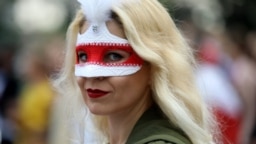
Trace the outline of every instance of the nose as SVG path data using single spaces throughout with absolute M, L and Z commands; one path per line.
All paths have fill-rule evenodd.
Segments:
M 102 81 L 107 77 L 77 77 L 77 83 L 82 86 L 83 85 L 84 85 L 86 81 L 90 83 L 98 82 Z

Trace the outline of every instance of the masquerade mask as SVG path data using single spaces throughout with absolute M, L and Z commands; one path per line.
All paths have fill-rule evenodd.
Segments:
M 78 34 L 77 40 L 76 51 L 76 58 L 75 75 L 85 77 L 96 77 L 119 76 L 123 76 L 133 74 L 137 72 L 141 68 L 143 61 L 133 50 L 126 39 L 121 38 L 114 35 L 109 32 L 106 25 L 106 21 L 109 20 L 109 15 L 111 8 L 111 4 L 110 0 L 80 0 L 82 7 L 87 7 L 83 9 L 86 16 L 86 20 L 90 25 L 86 32 L 82 34 Z M 102 6 L 107 1 L 109 1 L 108 6 L 106 3 L 104 9 Z M 97 7 L 100 5 L 101 7 Z

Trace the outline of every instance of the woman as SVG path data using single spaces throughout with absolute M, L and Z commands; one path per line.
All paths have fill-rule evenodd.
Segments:
M 188 46 L 168 14 L 161 4 L 156 0 L 78 0 L 81 4 L 82 9 L 71 24 L 68 33 L 68 45 L 63 70 L 59 78 L 55 83 L 61 96 L 63 94 L 69 103 L 67 108 L 69 112 L 72 121 L 78 125 L 81 130 L 75 135 L 73 131 L 69 131 L 72 135 L 69 143 L 88 143 L 88 139 L 84 139 L 87 133 L 91 131 L 98 133 L 95 139 L 100 143 L 121 144 L 121 143 L 134 144 L 154 143 L 199 144 L 214 143 L 211 132 L 213 123 L 210 123 L 210 117 L 195 87 L 193 75 L 193 69 L 194 61 L 191 50 Z M 86 127 L 86 121 L 92 121 L 93 126 Z

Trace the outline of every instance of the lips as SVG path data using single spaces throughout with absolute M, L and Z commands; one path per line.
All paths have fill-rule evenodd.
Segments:
M 100 90 L 98 89 L 87 89 L 88 96 L 91 98 L 97 98 L 102 97 L 109 93 L 110 92 Z

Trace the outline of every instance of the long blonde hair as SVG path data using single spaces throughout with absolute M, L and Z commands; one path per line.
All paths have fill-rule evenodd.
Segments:
M 209 144 L 214 143 L 213 139 L 214 121 L 211 116 L 197 90 L 194 78 L 194 71 L 195 61 L 193 57 L 192 49 L 188 45 L 164 7 L 156 0 L 123 0 L 121 4 L 114 6 L 112 10 L 119 18 L 124 30 L 126 36 L 129 42 L 138 55 L 151 64 L 152 69 L 151 73 L 152 77 L 152 86 L 153 98 L 160 108 L 170 121 L 172 123 L 184 131 L 191 141 L 195 144 Z M 66 97 L 69 103 L 74 102 L 74 104 L 68 104 L 74 108 L 67 107 L 71 114 L 75 113 L 71 111 L 78 111 L 82 109 L 82 112 L 88 112 L 86 106 L 82 107 L 81 104 L 81 95 L 78 88 L 74 74 L 75 54 L 75 49 L 76 37 L 81 27 L 85 20 L 84 16 L 80 10 L 69 28 L 67 38 L 67 45 L 66 56 L 62 73 L 61 73 L 59 78 L 55 81 L 55 85 L 64 97 Z M 107 127 L 105 123 L 98 123 L 97 125 L 104 128 L 106 132 Z M 75 104 L 80 103 L 80 105 Z

